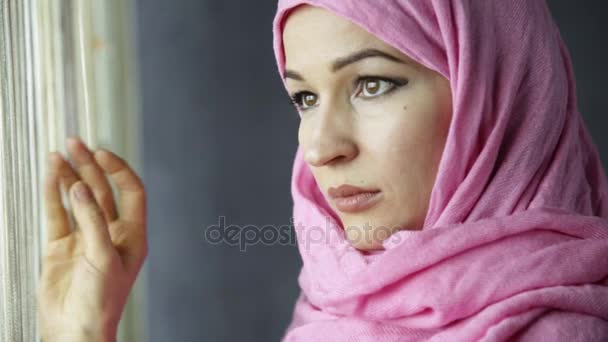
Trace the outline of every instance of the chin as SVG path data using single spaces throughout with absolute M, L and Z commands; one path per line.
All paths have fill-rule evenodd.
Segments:
M 421 229 L 410 220 L 405 220 L 405 224 L 390 225 L 388 222 L 396 222 L 391 220 L 382 220 L 367 216 L 364 218 L 352 218 L 342 221 L 342 227 L 344 227 L 344 234 L 347 241 L 355 248 L 362 251 L 384 250 L 383 242 L 395 233 L 401 230 L 410 230 Z
M 355 248 L 362 251 L 379 250 L 383 249 L 382 243 L 387 236 L 374 236 L 377 235 L 382 235 L 377 232 L 374 235 L 374 230 L 368 230 L 357 228 L 349 228 L 345 230 L 345 236 L 347 241 Z
M 361 241 L 357 242 L 351 242 L 351 245 L 355 248 L 361 251 L 370 251 L 381 250 L 383 249 L 381 241 L 375 242 L 365 243 L 361 243 Z

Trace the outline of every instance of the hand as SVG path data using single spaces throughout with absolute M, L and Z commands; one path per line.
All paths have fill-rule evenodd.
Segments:
M 80 139 L 70 138 L 66 144 L 78 172 L 57 152 L 49 153 L 48 172 L 45 183 L 45 201 L 47 212 L 48 236 L 45 254 L 43 258 L 41 279 L 37 294 L 41 335 L 44 341 L 115 341 L 117 327 L 129 293 L 147 255 L 146 222 L 146 198 L 143 183 L 125 161 L 109 151 L 100 149 L 92 153 Z M 60 186 L 68 192 L 78 229 L 71 230 L 66 211 L 62 204 Z M 115 204 L 112 190 L 106 175 L 110 177 L 118 190 L 119 206 Z

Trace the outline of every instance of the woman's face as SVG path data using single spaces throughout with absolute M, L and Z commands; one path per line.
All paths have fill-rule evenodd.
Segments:
M 305 5 L 291 13 L 284 27 L 283 39 L 286 62 L 286 82 L 289 94 L 294 98 L 301 117 L 298 136 L 305 160 L 309 164 L 316 181 L 328 202 L 336 212 L 342 222 L 346 237 L 353 246 L 361 250 L 380 249 L 383 240 L 398 230 L 422 228 L 451 118 L 452 101 L 449 81 L 436 72 L 426 68 L 357 25 L 322 8 Z M 347 184 L 363 188 L 379 190 L 373 206 L 360 210 L 340 209 L 330 196 L 329 188 Z M 363 58 L 347 59 L 369 48 L 392 57 L 384 57 L 375 52 Z

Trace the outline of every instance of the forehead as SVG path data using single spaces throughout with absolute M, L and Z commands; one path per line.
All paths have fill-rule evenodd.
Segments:
M 374 48 L 388 53 L 416 65 L 412 59 L 393 46 L 388 44 L 358 25 L 343 17 L 337 15 L 323 8 L 307 5 L 302 5 L 293 10 L 286 19 L 282 35 L 286 66 L 295 68 L 322 61 L 330 62 L 335 59 L 366 48 Z

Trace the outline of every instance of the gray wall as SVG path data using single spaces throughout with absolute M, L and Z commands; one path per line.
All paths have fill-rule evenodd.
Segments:
M 298 118 L 288 101 L 277 71 L 273 55 L 271 25 L 277 1 L 148 0 L 137 2 L 138 19 L 137 23 L 144 120 L 144 180 L 148 190 L 150 254 L 146 265 L 148 273 L 148 336 L 151 341 L 278 341 L 288 323 L 298 291 L 297 277 L 301 263 L 295 244 L 250 245 L 245 252 L 234 246 L 212 244 L 205 240 L 204 230 L 224 216 L 228 225 L 288 225 L 291 214 L 290 180 L 291 164 L 296 147 Z M 608 6 L 602 1 L 573 2 L 556 0 L 549 2 L 572 54 L 578 84 L 579 106 L 601 151 L 605 166 L 608 159 L 608 141 L 603 131 L 608 127 L 604 105 L 608 92 L 608 51 L 605 25 L 600 21 Z

